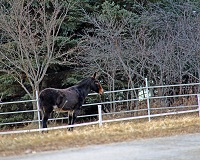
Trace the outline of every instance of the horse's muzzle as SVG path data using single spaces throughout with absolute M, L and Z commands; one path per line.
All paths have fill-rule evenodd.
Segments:
M 101 85 L 99 89 L 99 94 L 103 94 L 103 89 Z

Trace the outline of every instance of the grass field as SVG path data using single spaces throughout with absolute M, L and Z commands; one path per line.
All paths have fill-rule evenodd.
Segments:
M 39 133 L 37 132 L 33 133 L 29 133 L 6 135 L 0 135 L 0 156 L 6 156 L 23 154 L 27 154 L 50 150 L 56 150 L 65 148 L 78 147 L 95 144 L 112 143 L 114 142 L 127 141 L 139 139 L 167 136 L 182 134 L 192 133 L 196 133 L 200 132 L 200 117 L 196 114 L 189 114 L 191 115 L 172 116 L 168 116 L 160 118 L 155 118 L 149 123 L 147 119 L 139 120 L 134 120 L 115 123 L 105 123 L 101 128 L 97 125 L 88 126 L 80 127 L 75 128 L 73 132 L 68 132 L 66 129 L 50 131 L 47 133 Z

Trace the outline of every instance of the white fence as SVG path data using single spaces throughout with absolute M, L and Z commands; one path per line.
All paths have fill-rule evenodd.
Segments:
M 15 125 L 22 123 L 34 123 L 32 122 L 38 123 L 38 128 L 34 129 L 18 130 L 7 131 L 1 130 L 0 134 L 8 134 L 28 132 L 34 132 L 39 131 L 59 129 L 63 128 L 74 127 L 89 125 L 99 124 L 100 127 L 104 123 L 129 120 L 137 119 L 146 118 L 150 121 L 152 117 L 157 117 L 161 116 L 181 114 L 188 113 L 199 112 L 200 116 L 200 94 L 192 88 L 199 88 L 200 83 L 184 84 L 175 85 L 155 86 L 149 86 L 146 78 L 146 86 L 138 88 L 112 91 L 103 92 L 105 93 L 103 94 L 112 97 L 112 100 L 104 98 L 106 99 L 102 102 L 96 103 L 84 104 L 83 107 L 90 106 L 98 107 L 98 114 L 92 115 L 78 116 L 81 117 L 98 116 L 98 120 L 93 122 L 77 124 L 68 126 L 69 125 L 53 127 L 42 129 L 40 125 L 41 120 L 40 119 L 40 110 L 38 104 L 38 97 L 34 100 L 21 101 L 9 102 L 1 102 L 0 105 L 11 105 L 15 103 L 27 103 L 35 101 L 38 107 L 37 110 L 18 111 L 8 112 L 0 112 L 0 116 L 7 114 L 16 114 L 30 112 L 37 112 L 38 116 L 38 120 L 23 121 L 17 122 L 12 122 L 0 123 L 0 127 L 2 126 L 14 124 Z M 180 100 L 180 98 L 184 99 L 187 103 L 192 96 L 193 103 L 187 104 L 180 104 L 176 106 L 162 106 L 162 103 L 159 102 L 160 106 L 155 107 L 156 100 L 160 102 L 167 99 L 176 98 Z M 182 90 L 189 90 L 194 93 L 184 94 L 178 94 L 156 95 L 155 93 L 159 90 L 172 90 L 169 88 L 178 88 Z M 127 106 L 127 109 L 120 110 L 116 110 L 108 113 L 102 113 L 102 106 L 108 105 L 107 107 L 115 105 L 116 106 Z M 62 119 L 66 119 L 66 116 L 61 118 L 55 118 L 50 120 Z M 129 106 L 136 103 L 138 107 L 131 107 Z M 115 116 L 120 114 L 126 115 L 125 117 Z M 154 94 L 146 94 L 153 90 Z M 93 96 L 98 94 L 92 93 L 94 94 L 89 94 L 89 96 Z M 109 118 L 110 115 L 115 115 L 114 118 Z M 142 115 L 136 114 L 140 112 L 144 113 Z M 127 95 L 127 98 L 122 97 L 125 95 Z M 129 99 L 128 95 L 132 94 Z M 138 105 L 140 102 L 143 105 Z M 106 119 L 103 118 L 107 115 Z M 141 94 L 142 91 L 145 94 Z M 131 114 L 128 117 L 127 114 Z M 118 94 L 121 96 L 116 96 Z

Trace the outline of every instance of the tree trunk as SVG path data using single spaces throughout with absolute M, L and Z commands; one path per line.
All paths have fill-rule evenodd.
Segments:
M 32 88 L 33 92 L 32 96 L 33 94 L 32 99 L 35 100 L 36 100 L 36 101 L 34 101 L 32 102 L 33 110 L 38 110 L 37 104 L 37 96 L 36 94 L 39 94 L 39 85 L 35 84 L 35 88 L 34 86 L 33 89 Z M 34 120 L 38 120 L 39 119 L 38 115 L 38 111 L 34 111 L 33 121 Z

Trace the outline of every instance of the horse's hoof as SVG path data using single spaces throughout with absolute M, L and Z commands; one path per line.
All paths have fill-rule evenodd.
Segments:
M 48 133 L 48 130 L 44 130 L 40 132 L 43 134 Z
M 68 131 L 72 132 L 73 130 L 73 128 L 68 128 Z

